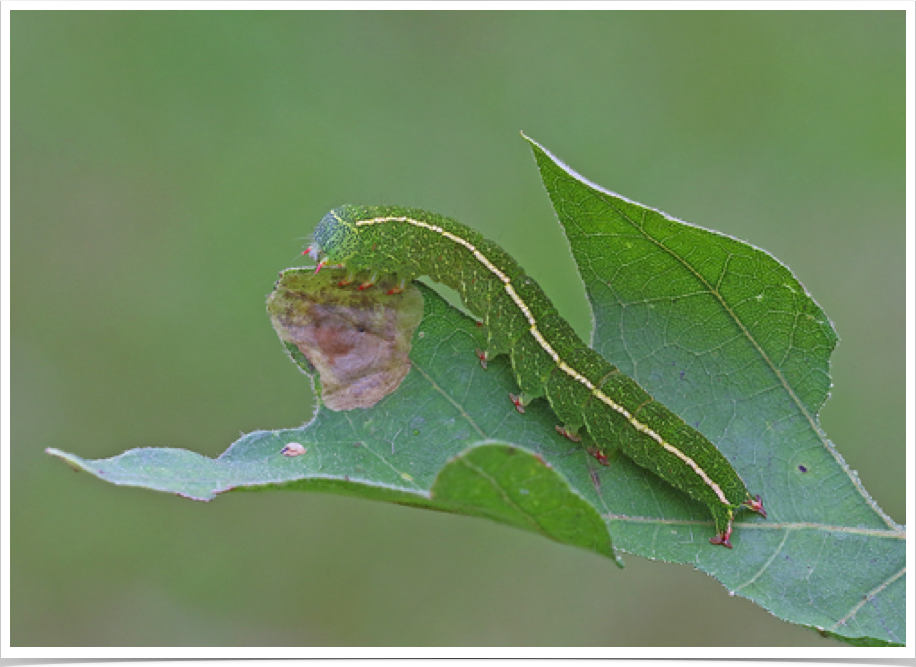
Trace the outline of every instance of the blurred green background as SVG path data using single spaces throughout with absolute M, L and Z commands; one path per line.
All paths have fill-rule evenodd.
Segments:
M 216 456 L 244 431 L 298 426 L 313 413 L 310 384 L 286 358 L 265 314 L 264 301 L 280 269 L 302 263 L 298 255 L 318 218 L 339 203 L 398 203 L 438 211 L 476 227 L 506 247 L 534 274 L 583 335 L 590 321 L 584 294 L 521 129 L 596 183 L 688 221 L 748 240 L 787 263 L 833 320 L 842 340 L 834 359 L 834 395 L 822 413 L 823 426 L 883 509 L 905 523 L 904 420 L 905 30 L 904 12 L 333 12 L 12 12 L 12 245 L 11 640 L 13 645 L 832 645 L 815 633 L 783 623 L 690 568 L 628 558 L 624 572 L 607 560 L 487 521 L 313 494 L 230 494 L 208 504 L 103 484 L 43 454 L 49 445 L 97 459 L 137 446 L 176 446 Z

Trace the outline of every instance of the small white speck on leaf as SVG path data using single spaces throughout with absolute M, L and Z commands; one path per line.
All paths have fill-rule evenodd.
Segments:
M 292 442 L 286 444 L 281 450 L 281 454 L 288 457 L 293 457 L 305 454 L 307 450 L 304 446 L 297 442 Z

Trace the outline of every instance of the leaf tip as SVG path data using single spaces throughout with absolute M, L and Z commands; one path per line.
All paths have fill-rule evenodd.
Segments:
M 85 468 L 79 458 L 73 455 L 58 449 L 51 447 L 49 447 L 44 450 L 46 454 L 48 454 L 63 461 L 69 465 L 73 470 L 77 472 L 85 470 Z
M 532 147 L 543 150 L 539 143 L 529 136 L 523 131 L 520 130 L 520 134 L 522 138 L 528 142 Z

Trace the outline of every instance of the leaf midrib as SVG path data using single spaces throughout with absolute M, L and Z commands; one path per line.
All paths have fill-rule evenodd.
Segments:
M 759 522 L 741 522 L 741 530 L 817 530 L 825 532 L 839 532 L 849 534 L 863 535 L 891 539 L 906 540 L 906 531 L 894 529 L 885 530 L 809 522 L 791 522 L 757 521 Z M 695 525 L 711 526 L 715 524 L 710 520 L 671 519 L 647 516 L 638 516 L 606 513 L 601 516 L 607 521 L 626 521 L 636 523 L 679 525 L 689 526 Z

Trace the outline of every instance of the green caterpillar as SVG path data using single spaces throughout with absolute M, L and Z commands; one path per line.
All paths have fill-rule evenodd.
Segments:
M 503 249 L 464 224 L 426 211 L 392 206 L 345 206 L 329 211 L 317 225 L 308 253 L 319 262 L 316 272 L 328 263 L 346 267 L 350 281 L 363 271 L 370 275 L 361 287 L 373 284 L 382 276 L 396 276 L 401 287 L 414 278 L 425 275 L 457 291 L 466 307 L 487 326 L 487 350 L 478 353 L 482 363 L 501 354 L 509 354 L 521 394 L 510 398 L 521 412 L 531 400 L 545 395 L 563 425 L 557 431 L 578 442 L 578 430 L 584 427 L 599 447 L 589 450 L 601 463 L 607 464 L 607 453 L 617 448 L 632 460 L 709 507 L 718 533 L 709 542 L 731 548 L 732 525 L 736 512 L 743 507 L 766 516 L 760 497 L 752 497 L 742 479 L 714 445 L 588 346 L 573 331 L 542 290 Z

